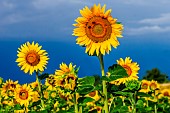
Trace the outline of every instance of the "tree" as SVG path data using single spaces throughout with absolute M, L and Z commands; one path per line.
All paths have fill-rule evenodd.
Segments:
M 161 73 L 159 69 L 157 68 L 153 68 L 152 70 L 148 70 L 147 69 L 146 74 L 143 78 L 143 79 L 150 80 L 154 80 L 158 82 L 159 83 L 164 83 L 168 82 L 168 76 L 165 74 Z

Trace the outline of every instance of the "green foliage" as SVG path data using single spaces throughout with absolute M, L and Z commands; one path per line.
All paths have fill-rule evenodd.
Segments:
M 158 82 L 159 83 L 164 83 L 168 82 L 168 76 L 165 74 L 161 73 L 159 69 L 158 68 L 154 68 L 151 70 L 146 71 L 146 75 L 142 78 L 148 80 L 154 80 Z
M 45 73 L 38 76 L 39 81 L 40 80 L 42 80 L 49 77 L 49 74 L 47 73 Z
M 140 81 L 136 80 L 130 80 L 125 83 L 126 89 L 131 90 L 132 91 L 133 90 L 137 90 L 135 91 L 139 90 L 141 82 L 140 84 Z
M 121 66 L 117 64 L 115 64 L 113 65 L 108 68 L 108 72 L 110 73 L 109 80 L 110 78 L 110 81 L 116 80 L 120 78 L 127 77 L 128 75 L 125 69 Z

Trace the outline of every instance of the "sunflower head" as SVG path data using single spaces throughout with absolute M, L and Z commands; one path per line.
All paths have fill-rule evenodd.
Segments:
M 161 90 L 160 91 L 160 95 L 158 96 L 159 100 L 161 98 L 169 98 L 170 100 L 170 89 L 163 89 Z
M 74 74 L 68 74 L 65 78 L 66 83 L 65 86 L 66 89 L 74 90 L 74 89 L 76 85 L 77 76 Z
M 32 74 L 35 70 L 37 72 L 38 70 L 42 72 L 43 70 L 44 72 L 44 67 L 45 69 L 48 62 L 49 58 L 48 59 L 47 52 L 45 50 L 41 50 L 42 46 L 38 46 L 40 45 L 37 43 L 32 42 L 32 44 L 29 43 L 31 42 L 28 42 L 24 44 L 19 48 L 18 49 L 18 55 L 17 53 L 18 58 L 16 59 L 16 63 L 17 62 L 19 67 L 21 67 L 21 71 L 22 70 L 26 73 L 28 73 L 32 75 Z
M 141 88 L 140 92 L 145 92 L 146 93 L 150 91 L 149 85 L 150 87 L 150 81 L 144 80 L 142 80 L 141 83 Z
M 57 83 L 56 76 L 51 74 L 51 76 L 50 74 L 48 78 L 46 78 L 45 83 L 46 86 L 48 86 L 47 90 L 54 90 L 56 86 Z
M 126 57 L 124 61 L 121 57 L 118 61 L 117 59 L 117 64 L 123 67 L 126 71 L 128 75 L 129 76 L 123 77 L 125 78 L 120 78 L 116 80 L 109 82 L 112 84 L 119 85 L 123 83 L 123 84 L 127 81 L 134 80 L 138 80 L 138 76 L 137 76 L 139 69 L 140 69 L 138 64 L 136 62 L 132 62 L 132 58 L 131 60 L 130 57 Z
M 21 86 L 17 86 L 16 90 L 15 91 L 15 98 L 17 102 L 21 105 L 23 105 L 27 107 L 28 106 L 30 101 L 31 101 L 33 93 L 32 90 L 29 85 L 25 84 Z
M 8 98 L 8 96 L 13 96 L 14 95 L 14 91 L 17 86 L 18 84 L 19 86 L 18 81 L 13 82 L 15 81 L 8 79 L 10 80 L 6 80 L 6 82 L 2 85 L 2 89 L 1 94 L 3 97 Z
M 165 89 L 161 91 L 161 95 L 162 93 L 164 97 L 165 96 L 170 97 L 170 89 Z
M 161 86 L 157 83 L 158 82 L 153 80 L 151 81 L 150 82 L 150 89 L 153 90 L 161 88 L 159 87 Z
M 13 82 L 13 80 L 9 80 L 11 79 L 7 80 L 6 81 L 2 86 L 2 89 L 5 90 L 10 90 L 14 91 L 14 90 L 18 84 L 18 81 Z
M 86 46 L 86 53 L 90 54 L 88 55 L 92 55 L 96 54 L 98 56 L 100 53 L 104 55 L 106 51 L 108 54 L 111 49 L 112 45 L 115 49 L 119 44 L 117 37 L 122 37 L 122 35 L 123 25 L 117 22 L 117 19 L 113 18 L 111 15 L 111 9 L 105 11 L 106 6 L 105 4 L 102 8 L 100 4 L 96 5 L 95 3 L 94 6 L 90 8 L 87 7 L 87 6 L 81 10 L 80 11 L 81 17 L 79 17 L 75 20 L 76 24 L 72 24 L 76 27 L 73 31 L 73 35 L 78 37 L 76 40 L 78 45 L 79 44 L 81 46 Z
M 121 57 L 118 61 L 117 59 L 117 64 L 121 65 L 126 71 L 129 77 L 133 77 L 134 79 L 138 79 L 138 76 L 137 76 L 139 69 L 140 69 L 138 64 L 136 62 L 132 62 L 132 58 L 131 60 L 130 57 L 126 57 L 124 61 Z
M 71 63 L 68 65 L 64 63 L 62 63 L 61 65 L 60 63 L 60 67 L 59 65 L 60 69 L 55 71 L 55 75 L 59 76 L 63 76 L 71 73 L 75 73 L 75 69 L 76 65 L 74 65 Z

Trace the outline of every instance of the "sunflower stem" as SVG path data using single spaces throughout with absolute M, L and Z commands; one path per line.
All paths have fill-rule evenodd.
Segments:
M 157 105 L 155 103 L 154 107 L 155 113 L 157 113 Z M 154 92 L 154 99 L 156 95 L 155 89 Z
M 104 80 L 102 81 L 103 87 L 103 93 L 105 98 L 104 101 L 104 107 L 105 113 L 109 113 L 108 108 L 108 103 L 107 92 L 106 81 Z M 103 59 L 103 55 L 100 53 L 98 57 L 100 62 L 101 72 L 102 76 L 105 76 L 104 65 Z
M 44 102 L 43 99 L 43 94 L 42 94 L 40 82 L 38 76 L 38 72 L 36 72 L 36 79 L 38 83 L 38 87 L 40 94 L 41 103 L 43 111 L 45 108 Z
M 74 101 L 75 113 L 79 113 L 78 108 L 78 106 L 76 100 L 76 92 L 74 95 Z
M 136 113 L 136 98 L 137 92 L 136 90 L 134 94 L 132 94 L 132 113 Z

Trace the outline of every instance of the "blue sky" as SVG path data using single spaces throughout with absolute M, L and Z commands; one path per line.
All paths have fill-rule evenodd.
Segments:
M 140 68 L 139 74 L 140 78 L 145 74 L 146 70 L 149 70 L 155 67 L 159 68 L 163 73 L 170 75 L 170 62 L 169 58 L 170 54 L 170 13 L 169 0 L 0 0 L 0 46 L 1 52 L 0 56 L 1 60 L 0 71 L 0 76 L 4 78 L 5 80 L 10 78 L 14 80 L 19 80 L 20 83 L 30 82 L 35 80 L 35 76 L 30 76 L 22 72 L 15 62 L 18 47 L 27 41 L 34 41 L 39 43 L 49 54 L 50 59 L 45 72 L 54 73 L 55 69 L 58 69 L 59 65 L 62 61 L 68 63 L 72 62 L 78 66 L 80 66 L 79 76 L 91 75 L 96 74 L 100 74 L 100 69 L 98 59 L 94 57 L 90 57 L 84 53 L 84 48 L 77 46 L 75 42 L 76 37 L 72 36 L 72 31 L 74 27 L 72 25 L 77 17 L 80 16 L 79 11 L 81 9 L 85 6 L 91 7 L 94 3 L 104 5 L 105 3 L 107 9 L 112 9 L 112 16 L 120 21 L 124 25 L 123 38 L 119 39 L 121 45 L 116 49 L 112 49 L 111 54 L 104 56 L 106 71 L 107 67 L 115 63 L 120 57 L 124 58 L 129 55 L 134 61 L 139 63 L 141 70 Z

